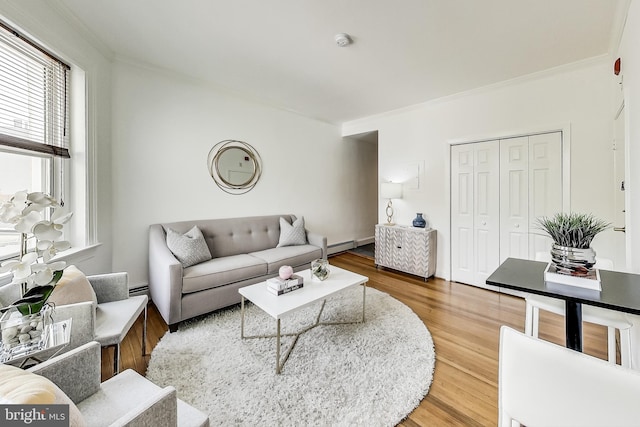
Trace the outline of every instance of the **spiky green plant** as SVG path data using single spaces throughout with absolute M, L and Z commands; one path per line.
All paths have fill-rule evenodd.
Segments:
M 611 224 L 597 218 L 590 214 L 570 213 L 558 213 L 551 217 L 541 217 L 536 220 L 538 227 L 550 236 L 557 245 L 582 249 L 588 249 L 594 237 L 599 233 L 610 227 Z

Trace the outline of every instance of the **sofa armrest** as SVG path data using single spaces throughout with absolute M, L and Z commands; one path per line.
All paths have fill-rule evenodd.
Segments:
M 320 247 L 322 250 L 322 259 L 327 260 L 327 238 L 318 234 L 307 231 L 307 239 L 309 244 Z
M 101 383 L 101 348 L 99 342 L 93 341 L 68 352 L 59 355 L 28 369 L 29 371 L 40 375 L 50 380 L 54 383 L 75 403 L 81 402 L 98 391 Z
M 166 245 L 166 236 L 162 225 L 158 224 L 150 225 L 149 236 L 149 288 L 152 300 L 166 322 L 170 325 L 174 325 L 181 321 L 181 307 L 183 276 L 183 267 Z
M 103 303 L 123 300 L 129 298 L 128 280 L 128 276 L 126 272 L 120 272 L 89 276 L 86 277 L 95 291 L 98 303 Z
M 129 426 L 133 425 L 146 426 L 160 425 L 177 426 L 177 394 L 175 388 L 171 386 L 167 386 L 142 402 L 135 408 L 131 410 L 113 422 L 110 426 Z

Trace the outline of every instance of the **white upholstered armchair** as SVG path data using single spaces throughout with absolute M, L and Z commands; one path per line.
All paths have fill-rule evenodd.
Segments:
M 132 370 L 128 369 L 101 384 L 100 343 L 91 342 L 46 361 L 28 370 L 48 379 L 60 388 L 77 407 L 84 422 L 90 426 L 160 425 L 167 426 L 209 426 L 209 421 L 207 415 L 176 397 L 176 389 L 170 386 L 161 388 Z
M 114 347 L 113 373 L 117 374 L 120 370 L 120 344 L 139 316 L 143 314 L 144 318 L 141 347 L 143 356 L 146 352 L 146 333 L 148 296 L 144 295 L 138 296 L 129 296 L 128 281 L 128 275 L 124 272 L 103 274 L 86 277 L 76 269 L 77 273 L 67 284 L 61 285 L 62 279 L 55 288 L 65 288 L 66 297 L 58 298 L 54 293 L 48 301 L 57 303 L 53 314 L 53 321 L 59 321 L 72 318 L 70 344 L 61 351 L 66 352 L 91 341 L 97 341 L 104 347 Z M 6 306 L 19 299 L 19 285 L 6 285 L 0 288 L 0 306 Z M 65 299 L 83 293 L 82 284 L 88 282 L 95 295 L 97 304 L 88 301 L 65 304 Z M 65 273 L 74 271 L 75 267 L 70 266 L 65 269 Z

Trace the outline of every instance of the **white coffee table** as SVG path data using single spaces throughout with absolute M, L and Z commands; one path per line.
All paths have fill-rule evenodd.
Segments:
M 276 337 L 276 374 L 280 374 L 281 370 L 295 345 L 300 335 L 320 325 L 332 325 L 365 322 L 365 306 L 367 277 L 330 265 L 330 275 L 325 281 L 312 280 L 309 269 L 304 270 L 296 273 L 304 278 L 304 284 L 302 288 L 280 296 L 270 293 L 266 288 L 266 281 L 238 289 L 242 297 L 241 304 L 241 339 L 264 338 Z M 363 285 L 362 319 L 351 322 L 320 322 L 320 318 L 326 302 L 327 297 L 351 287 Z M 250 301 L 276 320 L 276 335 L 265 335 L 245 336 L 244 331 L 245 309 L 245 299 Z M 324 300 L 314 324 L 296 333 L 281 334 L 281 319 L 287 315 L 320 300 Z M 282 336 L 294 336 L 294 340 L 280 362 L 280 340 Z

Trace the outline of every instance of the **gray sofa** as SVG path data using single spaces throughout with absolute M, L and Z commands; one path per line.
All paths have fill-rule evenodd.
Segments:
M 151 225 L 149 232 L 149 287 L 152 300 L 172 332 L 178 329 L 179 322 L 240 302 L 239 288 L 276 276 L 281 265 L 291 265 L 295 272 L 309 267 L 312 260 L 320 258 L 327 259 L 327 238 L 307 231 L 306 235 L 308 243 L 303 245 L 277 247 L 280 237 L 280 217 L 292 224 L 297 217 L 290 215 L 272 215 L 268 216 L 186 221 Z M 195 226 L 200 229 L 213 259 L 185 268 L 167 246 L 166 232 L 169 228 L 180 233 L 185 233 Z

